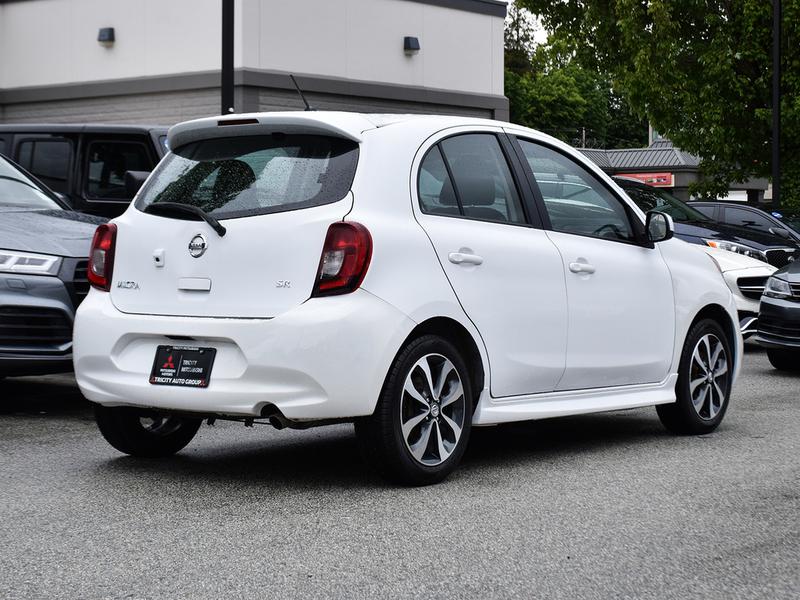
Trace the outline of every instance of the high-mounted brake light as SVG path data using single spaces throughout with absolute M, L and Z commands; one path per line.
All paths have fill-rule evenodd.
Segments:
M 117 228 L 115 224 L 102 224 L 96 229 L 93 239 L 90 252 L 87 276 L 91 285 L 97 289 L 104 291 L 110 291 L 113 270 L 114 256 Z
M 363 225 L 353 222 L 339 222 L 329 225 L 318 270 L 316 282 L 311 296 L 315 297 L 344 294 L 352 292 L 360 286 L 366 274 L 370 262 L 372 251 L 372 239 L 370 233 Z

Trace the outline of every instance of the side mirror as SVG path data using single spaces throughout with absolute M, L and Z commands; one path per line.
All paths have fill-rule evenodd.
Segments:
M 647 213 L 645 226 L 648 240 L 653 243 L 669 240 L 674 236 L 674 224 L 672 218 L 668 215 L 662 212 L 656 211 L 651 211 Z
M 131 200 L 136 195 L 143 185 L 150 173 L 149 171 L 126 171 L 124 177 L 126 193 Z
M 778 236 L 785 239 L 790 239 L 791 237 L 790 233 L 785 228 L 777 227 L 770 227 L 769 232 L 774 235 Z

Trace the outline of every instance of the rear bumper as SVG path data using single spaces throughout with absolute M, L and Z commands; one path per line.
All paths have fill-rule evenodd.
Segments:
M 309 420 L 358 417 L 372 413 L 388 369 L 401 343 L 416 324 L 392 306 L 363 290 L 337 297 L 313 299 L 273 319 L 247 319 L 172 317 L 126 314 L 115 309 L 107 294 L 93 290 L 77 312 L 74 337 L 74 360 L 77 382 L 83 394 L 90 400 L 108 406 L 139 406 L 159 409 L 234 416 L 259 416 L 275 407 L 288 419 Z M 212 347 L 218 350 L 207 389 L 150 385 L 148 381 L 157 345 L 178 343 Z

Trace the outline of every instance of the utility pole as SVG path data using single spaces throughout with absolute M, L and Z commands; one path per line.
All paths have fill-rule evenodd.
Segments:
M 773 0 L 773 70 L 772 95 L 772 207 L 779 208 L 781 199 L 781 96 L 781 0 Z
M 586 132 L 585 127 L 581 127 L 581 148 L 585 148 L 586 146 Z
M 221 114 L 226 115 L 234 112 L 234 0 L 222 0 L 221 65 Z

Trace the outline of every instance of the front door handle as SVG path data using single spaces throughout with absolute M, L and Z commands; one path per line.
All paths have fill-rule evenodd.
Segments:
M 569 265 L 569 269 L 572 273 L 576 273 L 578 274 L 582 273 L 587 274 L 593 274 L 595 271 L 595 267 L 592 265 L 585 262 L 571 262 Z
M 464 264 L 481 265 L 483 261 L 483 257 L 472 253 L 468 248 L 462 248 L 457 252 L 453 252 L 449 253 L 448 258 L 451 263 L 459 265 Z

